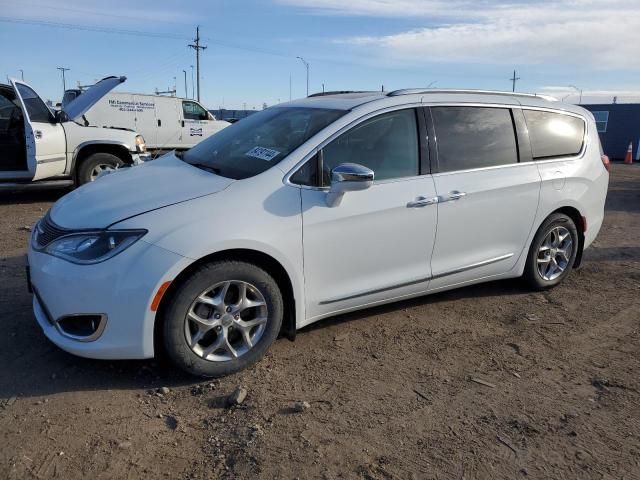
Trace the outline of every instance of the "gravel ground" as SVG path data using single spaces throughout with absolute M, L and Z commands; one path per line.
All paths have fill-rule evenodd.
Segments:
M 615 164 L 611 180 L 605 223 L 596 242 L 585 254 L 583 266 L 557 288 L 545 293 L 530 293 L 517 281 L 495 282 L 341 316 L 302 330 L 294 343 L 279 339 L 264 360 L 251 370 L 221 380 L 200 382 L 154 361 L 109 362 L 80 359 L 60 351 L 46 340 L 32 316 L 23 269 L 28 229 L 62 193 L 58 192 L 25 193 L 1 196 L 0 295 L 0 478 L 258 478 L 473 479 L 477 478 L 594 479 L 640 479 L 640 167 Z M 239 387 L 246 389 L 245 400 L 229 408 L 226 399 Z

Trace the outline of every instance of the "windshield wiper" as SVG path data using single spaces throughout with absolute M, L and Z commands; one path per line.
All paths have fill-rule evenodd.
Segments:
M 210 166 L 206 164 L 200 163 L 188 163 L 193 166 L 217 175 L 220 175 L 220 169 L 215 167 Z

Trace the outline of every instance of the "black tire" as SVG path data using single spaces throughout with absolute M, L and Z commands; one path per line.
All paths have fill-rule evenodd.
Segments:
M 77 185 L 79 186 L 94 180 L 92 177 L 92 172 L 97 168 L 101 166 L 114 169 L 122 165 L 123 161 L 118 157 L 112 154 L 99 152 L 90 155 L 90 156 L 83 160 L 78 169 L 77 174 Z
M 566 215 L 559 213 L 554 213 L 547 218 L 542 224 L 536 233 L 529 250 L 527 260 L 523 277 L 530 287 L 536 290 L 544 290 L 552 288 L 559 284 L 568 276 L 574 265 L 579 246 L 579 240 L 577 228 L 572 219 Z M 571 254 L 564 270 L 560 275 L 552 279 L 544 279 L 538 268 L 538 261 L 539 251 L 545 239 L 550 232 L 557 227 L 564 227 L 570 233 L 572 244 Z
M 279 334 L 283 318 L 283 299 L 277 283 L 267 272 L 254 264 L 238 261 L 225 260 L 214 262 L 201 266 L 180 285 L 169 300 L 163 319 L 163 340 L 167 355 L 178 366 L 190 374 L 205 377 L 219 377 L 235 373 L 254 364 L 262 358 Z M 240 356 L 224 361 L 216 361 L 208 360 L 195 353 L 189 345 L 186 337 L 185 324 L 189 310 L 198 296 L 212 286 L 224 281 L 236 281 L 245 282 L 255 287 L 265 300 L 268 314 L 263 332 L 253 347 Z

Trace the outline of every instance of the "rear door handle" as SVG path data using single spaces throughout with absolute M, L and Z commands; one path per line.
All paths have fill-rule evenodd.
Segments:
M 418 208 L 438 203 L 439 199 L 438 197 L 429 197 L 419 196 L 413 201 L 407 203 L 407 208 Z
M 454 190 L 450 192 L 445 196 L 441 196 L 439 200 L 442 204 L 442 202 L 455 201 L 460 199 L 467 195 L 467 193 L 466 192 L 462 192 L 455 190 Z

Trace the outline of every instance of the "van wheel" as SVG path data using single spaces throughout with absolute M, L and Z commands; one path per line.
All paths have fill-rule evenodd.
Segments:
M 84 160 L 83 160 L 78 169 L 77 176 L 77 184 L 80 185 L 94 181 L 98 176 L 107 171 L 112 171 L 124 163 L 119 157 L 112 154 L 106 153 L 94 153 Z
M 528 254 L 524 277 L 531 287 L 537 290 L 545 290 L 556 286 L 564 280 L 573 267 L 579 246 L 577 229 L 572 219 L 564 214 L 556 213 L 549 216 L 537 231 Z
M 217 261 L 203 266 L 196 270 L 174 293 L 165 310 L 163 328 L 165 349 L 168 355 L 177 365 L 190 374 L 207 377 L 218 377 L 234 373 L 249 367 L 262 358 L 279 334 L 283 317 L 283 302 L 281 293 L 276 282 L 267 272 L 252 264 L 239 261 Z

